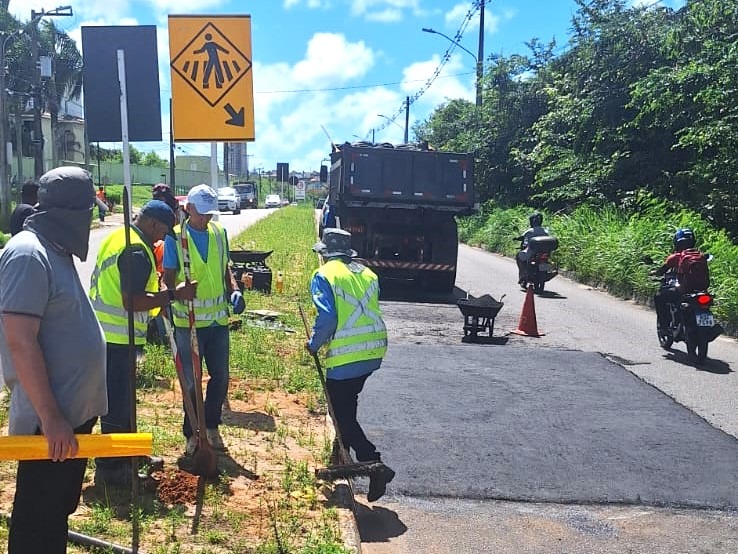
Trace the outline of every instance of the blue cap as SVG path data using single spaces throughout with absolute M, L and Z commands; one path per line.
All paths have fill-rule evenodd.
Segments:
M 140 210 L 139 215 L 154 219 L 163 223 L 172 229 L 175 223 L 175 216 L 173 210 L 164 202 L 160 200 L 151 200 L 144 205 Z

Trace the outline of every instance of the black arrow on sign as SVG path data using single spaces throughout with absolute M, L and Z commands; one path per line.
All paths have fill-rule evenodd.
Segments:
M 244 112 L 244 107 L 241 107 L 238 112 L 234 109 L 230 103 L 228 103 L 224 107 L 231 119 L 225 121 L 226 124 L 231 125 L 245 127 Z

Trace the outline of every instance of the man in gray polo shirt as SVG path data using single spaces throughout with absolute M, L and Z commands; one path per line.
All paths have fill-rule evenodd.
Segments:
M 88 172 L 75 167 L 62 167 L 47 172 L 39 181 L 38 210 L 26 220 L 25 229 L 10 239 L 0 257 L 0 354 L 6 383 L 11 391 L 9 429 L 12 435 L 43 434 L 48 442 L 48 460 L 20 462 L 17 469 L 16 489 L 8 542 L 8 554 L 40 552 L 51 554 L 66 552 L 68 516 L 77 510 L 87 459 L 71 459 L 79 452 L 75 433 L 90 433 L 98 417 L 107 412 L 104 335 L 73 264 L 73 255 L 84 261 L 87 257 L 90 225 L 96 192 Z

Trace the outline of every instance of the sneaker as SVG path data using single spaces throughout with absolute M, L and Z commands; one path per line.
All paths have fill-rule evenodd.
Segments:
M 208 441 L 213 449 L 222 451 L 226 451 L 227 449 L 220 434 L 218 429 L 217 428 L 213 429 L 206 429 L 207 437 Z
M 383 496 L 386 491 L 386 485 L 393 480 L 396 472 L 384 464 L 380 472 L 370 475 L 369 489 L 367 495 L 367 500 L 370 502 L 374 502 Z
M 197 436 L 193 435 L 187 438 L 186 450 L 185 452 L 186 456 L 192 456 L 194 453 L 198 445 L 198 440 Z

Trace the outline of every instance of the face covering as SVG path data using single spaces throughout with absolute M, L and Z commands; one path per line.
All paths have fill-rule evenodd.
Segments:
M 93 212 L 92 208 L 85 210 L 76 210 L 53 207 L 49 208 L 41 208 L 35 213 L 27 218 L 24 227 L 35 232 L 49 241 L 57 245 L 66 252 L 77 257 L 82 261 L 86 261 L 89 245 L 90 228 Z

